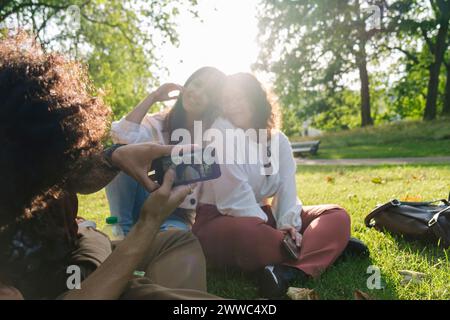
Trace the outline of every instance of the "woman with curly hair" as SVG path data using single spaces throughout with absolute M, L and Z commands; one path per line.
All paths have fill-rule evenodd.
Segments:
M 296 166 L 288 138 L 277 129 L 277 115 L 264 90 L 259 82 L 253 75 L 242 73 L 228 77 L 223 92 L 223 104 L 224 118 L 219 118 L 212 127 L 219 130 L 227 138 L 229 130 L 266 130 L 269 141 L 252 141 L 251 134 L 249 141 L 263 146 L 267 153 L 267 161 L 232 163 L 221 164 L 221 178 L 204 183 L 193 231 L 201 242 L 207 261 L 218 267 L 237 267 L 245 271 L 261 271 L 260 288 L 263 296 L 273 298 L 283 296 L 292 280 L 302 278 L 317 277 L 339 257 L 348 244 L 350 235 L 350 218 L 345 210 L 337 205 L 303 206 L 297 195 L 296 180 Z M 287 235 L 292 240 L 294 253 L 297 257 L 290 256 L 283 246 L 283 241 Z M 234 155 L 242 152 L 234 142 Z M 276 140 L 279 148 L 274 148 Z
M 175 231 L 158 234 L 159 226 L 192 190 L 193 185 L 171 189 L 175 172 L 168 171 L 161 187 L 156 190 L 148 177 L 148 167 L 152 160 L 171 153 L 173 147 L 148 143 L 122 146 L 116 145 L 104 151 L 101 143 L 107 132 L 110 110 L 90 84 L 84 67 L 57 54 L 47 54 L 25 34 L 0 40 L 0 143 L 2 147 L 0 157 L 0 298 L 52 299 L 58 297 L 70 299 L 167 298 L 207 298 L 204 258 L 199 244 L 193 236 Z M 120 169 L 138 181 L 152 193 L 143 206 L 139 220 L 126 238 L 113 250 L 108 238 L 94 229 L 79 227 L 76 222 L 78 206 L 77 193 L 89 194 L 102 189 L 116 176 Z M 77 290 L 69 290 L 68 266 L 78 267 L 82 282 L 73 284 Z M 133 271 L 145 272 L 145 277 L 133 277 Z M 178 271 L 182 264 L 184 273 Z

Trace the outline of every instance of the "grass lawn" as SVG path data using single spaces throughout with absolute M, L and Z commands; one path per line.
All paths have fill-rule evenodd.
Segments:
M 367 243 L 371 252 L 370 258 L 342 261 L 333 266 L 317 280 L 301 285 L 303 287 L 314 288 L 322 299 L 352 299 L 354 290 L 358 289 L 366 292 L 378 299 L 450 299 L 450 250 L 445 250 L 415 242 L 411 243 L 398 237 L 365 228 L 363 220 L 374 206 L 392 199 L 429 200 L 446 197 L 450 189 L 450 165 L 422 165 L 416 166 L 337 167 L 322 166 L 300 167 L 297 176 L 299 195 L 304 204 L 338 203 L 346 207 L 352 217 L 352 234 Z M 218 295 L 229 298 L 251 299 L 258 298 L 255 282 L 251 276 L 232 270 L 225 271 L 209 270 L 208 274 L 209 291 Z M 108 211 L 106 199 L 103 191 L 93 195 L 80 197 L 80 214 L 95 221 L 101 226 Z M 379 290 L 369 290 L 366 285 L 368 275 L 367 268 L 371 265 L 379 267 L 381 272 L 383 288 Z M 402 284 L 399 270 L 409 270 L 427 273 L 427 279 L 421 283 Z
M 319 138 L 311 138 L 310 140 L 321 139 L 321 144 L 318 155 L 313 158 L 330 159 L 361 158 L 378 158 L 411 157 L 450 156 L 450 119 L 428 122 L 405 122 L 395 123 L 368 128 L 361 128 L 333 133 L 328 133 Z M 308 139 L 293 137 L 291 141 L 303 141 Z

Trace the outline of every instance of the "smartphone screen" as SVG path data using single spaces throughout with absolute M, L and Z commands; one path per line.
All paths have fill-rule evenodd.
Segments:
M 156 181 L 160 184 L 162 184 L 165 174 L 170 167 L 174 168 L 176 175 L 174 186 L 185 185 L 198 182 L 211 180 L 219 178 L 221 174 L 219 165 L 215 163 L 209 165 L 210 161 L 206 163 L 203 150 L 181 156 L 185 159 L 190 159 L 189 163 L 182 163 L 178 165 L 174 164 L 171 156 L 164 157 L 153 161 L 152 168 L 155 172 Z

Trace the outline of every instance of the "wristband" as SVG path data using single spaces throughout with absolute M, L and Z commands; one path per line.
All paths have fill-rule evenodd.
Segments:
M 112 159 L 112 155 L 114 152 L 114 151 L 123 146 L 125 146 L 125 144 L 115 144 L 103 151 L 104 157 L 109 166 L 114 169 L 120 171 L 120 168 L 117 168 L 113 163 Z

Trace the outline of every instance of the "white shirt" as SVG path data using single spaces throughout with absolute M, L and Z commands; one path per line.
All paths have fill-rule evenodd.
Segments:
M 119 121 L 113 122 L 111 128 L 111 136 L 114 143 L 119 144 L 130 144 L 152 142 L 162 144 L 166 144 L 168 139 L 163 134 L 163 129 L 165 117 L 165 114 L 158 113 L 160 114 L 146 115 L 140 124 L 134 123 L 123 118 Z M 184 209 L 195 210 L 197 206 L 200 187 L 200 183 L 196 185 L 198 186 L 194 189 L 192 194 L 187 197 L 179 207 Z
M 302 205 L 297 195 L 295 178 L 296 170 L 296 165 L 289 140 L 282 132 L 277 132 L 275 137 L 279 139 L 279 169 L 277 173 L 267 176 L 261 173 L 261 164 L 220 164 L 221 177 L 215 180 L 204 182 L 200 198 L 200 203 L 215 205 L 222 214 L 237 217 L 258 217 L 267 222 L 267 216 L 261 208 L 273 196 L 272 209 L 278 228 L 294 227 L 299 231 L 301 227 L 301 216 Z M 224 134 L 224 130 L 236 128 L 228 121 L 219 117 L 214 123 L 212 128 L 220 130 Z M 277 155 L 272 154 L 275 160 Z

